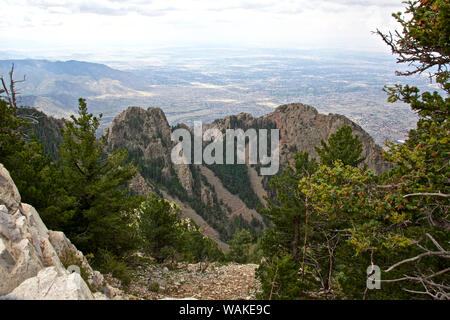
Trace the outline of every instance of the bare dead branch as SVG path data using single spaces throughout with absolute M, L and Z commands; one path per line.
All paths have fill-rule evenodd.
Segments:
M 426 233 L 426 235 L 433 243 L 437 248 L 439 250 L 442 252 L 446 252 L 445 251 L 439 243 L 428 233 Z
M 0 79 L 3 89 L 0 89 L 0 94 L 6 94 L 6 97 L 10 106 L 16 108 L 17 106 L 17 94 L 19 93 L 16 88 L 16 84 L 18 83 L 25 82 L 26 80 L 26 76 L 21 80 L 15 80 L 14 77 L 14 64 L 12 64 L 11 69 L 9 72 L 9 87 L 6 83 L 3 77 L 0 77 Z
M 403 260 L 399 262 L 388 268 L 385 272 L 389 272 L 401 265 L 407 263 L 416 261 L 428 256 L 437 256 L 446 258 L 450 258 L 450 251 L 441 251 L 433 252 L 435 251 L 430 251 L 418 255 L 414 257 Z
M 375 187 L 378 189 L 389 189 L 387 190 L 394 189 L 398 189 L 399 187 L 399 185 L 395 184 L 391 184 L 393 185 L 376 185 Z
M 405 198 L 417 196 L 429 196 L 438 197 L 449 198 L 450 196 L 450 194 L 444 194 L 439 192 L 437 193 L 416 193 L 404 195 L 403 198 Z

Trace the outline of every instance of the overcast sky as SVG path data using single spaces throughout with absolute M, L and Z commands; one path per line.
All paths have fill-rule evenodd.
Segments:
M 0 0 L 0 40 L 3 50 L 49 50 L 56 49 L 90 51 L 115 50 L 112 48 L 146 48 L 156 46 L 182 46 L 186 45 L 201 46 L 265 47 L 294 48 L 320 48 L 388 51 L 379 38 L 371 34 L 377 27 L 385 30 L 397 27 L 390 13 L 401 9 L 401 0 L 130 0 Z

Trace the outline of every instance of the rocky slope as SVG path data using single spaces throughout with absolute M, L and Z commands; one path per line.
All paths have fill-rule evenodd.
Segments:
M 253 209 L 249 209 L 245 204 L 238 196 L 233 194 L 226 189 L 222 184 L 220 180 L 211 170 L 202 165 L 200 169 L 202 174 L 214 188 L 217 194 L 218 199 L 224 203 L 229 207 L 230 216 L 242 215 L 241 216 L 250 223 L 254 218 L 262 222 L 262 217 L 257 211 Z
M 104 279 L 103 275 L 92 269 L 83 254 L 67 239 L 63 233 L 48 230 L 39 215 L 33 207 L 21 202 L 21 197 L 7 170 L 0 163 L 0 299 L 16 300 L 29 299 L 36 299 L 91 300 L 95 299 L 120 298 L 121 291 L 110 286 Z M 67 271 L 66 266 L 72 271 L 79 269 L 80 273 Z
M 148 265 L 134 271 L 135 280 L 129 289 L 131 294 L 141 299 L 155 300 L 160 299 L 188 299 L 211 300 L 253 300 L 260 289 L 260 284 L 255 278 L 255 271 L 258 266 L 254 264 L 248 264 L 244 265 L 236 264 L 221 265 L 216 263 L 210 264 L 179 264 L 170 270 L 166 267 L 155 265 Z

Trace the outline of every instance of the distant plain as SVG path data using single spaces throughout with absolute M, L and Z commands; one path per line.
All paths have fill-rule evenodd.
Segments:
M 394 74 L 399 68 L 389 54 L 365 52 L 305 50 L 206 48 L 159 48 L 135 55 L 123 53 L 112 56 L 74 55 L 58 61 L 50 56 L 9 60 L 10 57 L 18 57 L 16 53 L 0 52 L 0 75 L 7 76 L 11 63 L 15 63 L 15 76 L 20 80 L 25 74 L 27 81 L 20 84 L 21 101 L 22 105 L 33 106 L 55 117 L 66 117 L 77 110 L 77 98 L 87 98 L 89 110 L 94 113 L 103 113 L 102 129 L 109 125 L 114 117 L 129 106 L 152 107 L 161 107 L 172 125 L 182 122 L 190 125 L 197 120 L 208 122 L 233 114 L 244 112 L 259 116 L 270 112 L 279 105 L 296 102 L 312 105 L 322 113 L 334 113 L 343 114 L 364 128 L 382 146 L 385 140 L 396 141 L 405 139 L 408 131 L 414 126 L 417 119 L 409 106 L 400 103 L 390 104 L 382 87 L 407 80 Z M 434 89 L 425 75 L 408 78 L 409 82 L 429 91 Z

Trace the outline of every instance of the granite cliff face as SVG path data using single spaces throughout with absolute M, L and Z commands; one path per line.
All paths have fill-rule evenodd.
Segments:
M 383 161 L 382 154 L 382 148 L 376 144 L 371 136 L 359 126 L 344 116 L 336 114 L 331 114 L 327 115 L 321 114 L 313 107 L 301 104 L 291 104 L 280 106 L 276 111 L 264 117 L 274 122 L 280 130 L 281 141 L 283 142 L 282 152 L 280 154 L 282 163 L 292 158 L 294 154 L 293 149 L 307 151 L 314 157 L 318 156 L 314 148 L 315 146 L 319 146 L 321 140 L 327 141 L 335 132 L 345 125 L 349 126 L 353 129 L 353 133 L 358 136 L 362 143 L 363 147 L 362 156 L 366 158 L 365 162 L 369 168 L 379 174 L 388 170 L 389 166 L 387 162 Z
M 115 118 L 110 127 L 105 130 L 105 135 L 108 148 L 112 150 L 117 148 L 126 149 L 131 156 L 139 159 L 144 164 L 150 164 L 149 170 L 155 172 L 149 172 L 156 180 L 169 179 L 173 178 L 174 173 L 182 186 L 188 194 L 192 194 L 193 186 L 193 180 L 192 175 L 189 169 L 186 165 L 173 165 L 170 158 L 170 153 L 174 145 L 171 139 L 171 129 L 163 111 L 158 108 L 148 108 L 147 110 L 137 107 L 130 107 Z
M 48 230 L 39 215 L 33 207 L 21 202 L 21 197 L 7 170 L 0 163 L 0 299 L 15 300 L 40 300 L 44 299 L 55 300 L 88 300 L 113 298 L 120 295 L 118 290 L 108 285 L 104 280 L 103 275 L 91 268 L 86 258 L 66 237 L 62 232 Z M 85 271 L 86 278 L 84 280 L 78 272 L 70 272 L 65 268 L 75 266 Z M 70 257 L 70 265 L 64 266 L 68 262 Z

